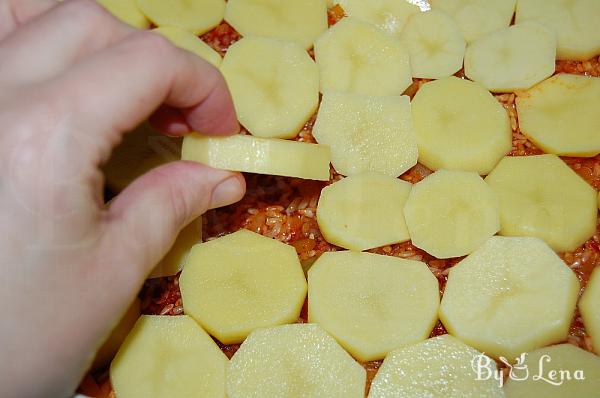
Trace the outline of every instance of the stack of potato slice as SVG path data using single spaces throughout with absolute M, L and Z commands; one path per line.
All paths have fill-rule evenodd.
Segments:
M 364 397 L 366 372 L 358 363 L 384 359 L 368 396 L 598 397 L 600 357 L 562 342 L 567 338 L 581 286 L 573 271 L 556 254 L 575 250 L 597 232 L 598 193 L 558 156 L 594 157 L 600 154 L 600 77 L 555 73 L 555 60 L 587 60 L 600 54 L 600 36 L 595 25 L 600 18 L 599 0 L 339 0 L 175 0 L 99 1 L 122 20 L 141 29 L 156 25 L 155 32 L 220 68 L 229 86 L 244 134 L 215 138 L 193 133 L 184 138 L 180 157 L 224 169 L 331 182 L 321 192 L 316 215 L 320 231 L 334 252 L 322 253 L 305 276 L 292 246 L 243 230 L 202 243 L 196 223 L 186 229 L 151 277 L 180 274 L 184 316 L 141 316 L 113 361 L 110 374 L 118 398 L 190 396 L 269 397 Z M 109 183 L 118 191 L 142 173 L 173 158 L 148 151 L 148 126 L 131 138 L 106 168 Z M 548 355 L 556 372 L 581 370 L 587 377 L 554 387 L 539 380 L 509 380 L 505 387 L 494 361 L 534 369 Z M 578 305 L 595 352 L 600 355 L 600 270 L 594 272 Z M 425 253 L 422 259 L 452 259 L 444 292 L 426 263 L 362 252 L 408 242 Z M 222 57 L 199 38 L 224 20 L 242 36 Z M 518 130 L 546 154 L 536 156 L 511 157 L 513 133 Z M 418 163 L 432 173 L 414 184 L 398 179 Z M 512 119 L 495 95 L 505 93 L 514 97 L 518 119 Z M 343 8 L 346 16 L 328 29 L 327 5 Z M 223 344 L 242 344 L 230 362 L 208 335 Z M 297 320 L 308 293 L 308 324 L 285 325 Z M 428 338 L 439 319 L 450 334 Z M 490 377 L 476 381 L 475 358 Z M 127 176 L 117 172 L 123 163 L 135 165 Z M 311 127 L 312 136 L 298 135 Z

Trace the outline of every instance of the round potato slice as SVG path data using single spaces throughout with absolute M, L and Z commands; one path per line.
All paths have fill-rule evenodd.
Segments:
M 424 84 L 412 100 L 412 112 L 419 153 L 419 162 L 433 170 L 444 169 L 476 172 L 482 175 L 489 173 L 501 158 L 510 152 L 512 147 L 512 134 L 508 115 L 500 103 L 487 91 L 480 84 L 454 77 L 449 77 Z
M 555 155 L 538 155 L 540 156 L 506 157 L 498 165 L 486 178 L 486 182 L 499 198 L 501 227 L 500 234 L 507 236 L 533 236 L 543 239 L 555 250 L 559 252 L 574 250 L 595 233 L 597 213 L 595 190 Z
M 199 38 L 193 34 L 185 30 L 174 27 L 162 27 L 153 29 L 153 32 L 158 33 L 170 40 L 175 45 L 178 47 L 191 52 L 205 60 L 218 68 L 222 61 L 221 55 Z
M 404 218 L 403 209 L 411 188 L 411 184 L 399 179 L 375 173 L 365 173 L 343 179 L 323 189 L 318 203 L 317 220 L 321 231 L 328 242 L 347 249 L 360 251 L 395 243 L 403 242 L 410 239 Z
M 258 330 L 250 334 L 233 357 L 228 373 L 227 394 L 229 398 L 257 398 L 268 397 L 291 398 L 298 397 L 315 398 L 320 397 L 343 398 L 358 398 L 364 396 L 366 373 L 364 368 L 353 360 L 328 334 L 315 324 L 294 324 Z
M 360 361 L 369 361 L 381 359 L 390 351 L 400 346 L 417 342 L 426 339 L 435 325 L 439 303 L 439 288 L 438 281 L 424 263 L 369 253 L 343 252 L 323 253 L 308 272 L 309 286 L 309 320 L 319 324 L 336 338 L 338 342 Z
M 404 208 L 405 219 L 413 244 L 438 258 L 459 257 L 473 252 L 500 229 L 500 225 L 498 201 L 494 193 L 477 173 L 439 170 L 414 185 Z
M 503 398 L 504 394 L 497 380 L 493 377 L 485 378 L 497 372 L 497 367 L 495 361 L 451 336 L 447 335 L 441 335 L 413 345 L 395 350 L 388 354 L 374 379 L 370 389 L 369 398 L 410 397 L 426 397 L 435 398 L 458 397 L 470 397 Z M 481 380 L 477 380 L 473 365 L 476 361 L 479 365 Z
M 196 35 L 200 35 L 205 33 L 217 26 L 223 19 L 225 11 L 226 0 L 137 0 L 138 6 L 148 19 L 154 23 L 157 27 L 172 26 L 187 30 Z
M 386 32 L 398 36 L 405 26 L 410 17 L 420 12 L 419 6 L 408 1 L 388 0 L 345 0 L 342 1 L 344 10 L 348 16 L 371 23 Z
M 297 320 L 306 295 L 307 287 L 305 277 L 294 247 L 243 229 L 234 233 L 193 247 L 188 257 L 179 281 L 184 309 L 186 313 L 194 318 L 212 335 L 225 344 L 241 343 L 254 329 L 289 323 Z
M 526 354 L 521 367 L 529 370 L 529 376 L 523 380 L 516 380 L 509 378 L 505 387 L 506 398 L 529 398 L 533 397 L 556 398 L 572 397 L 583 398 L 596 398 L 600 389 L 600 358 L 571 344 L 562 344 L 543 348 Z
M 297 43 L 305 49 L 310 49 L 318 36 L 327 30 L 328 25 L 327 18 L 327 10 L 325 2 L 321 0 L 303 0 L 299 1 L 275 0 L 228 0 L 225 14 L 225 20 L 244 36 L 257 36 L 274 38 Z
M 267 38 L 249 37 L 240 40 L 230 47 L 222 63 L 221 70 L 229 86 L 239 121 L 252 135 L 265 138 L 291 138 L 297 135 L 304 125 L 317 110 L 319 98 L 319 79 L 318 68 L 305 50 L 296 44 Z
M 440 318 L 449 333 L 466 343 L 491 356 L 512 362 L 523 353 L 546 345 L 563 341 L 567 336 L 577 300 L 580 286 L 577 278 L 571 269 L 539 238 L 527 238 L 492 237 L 480 248 L 450 270 L 440 309 Z
M 600 309 L 599 305 L 600 301 L 600 268 L 596 267 L 589 280 L 583 295 L 582 296 L 579 303 L 579 308 L 587 334 L 592 338 L 592 345 L 595 352 L 600 355 Z
M 332 164 L 338 173 L 348 176 L 368 172 L 375 172 L 394 177 L 399 176 L 417 163 L 418 151 L 412 121 L 410 102 L 408 96 L 386 96 L 380 97 L 338 92 L 331 92 L 324 94 L 313 130 L 313 135 L 319 143 L 330 146 Z
M 158 316 L 142 315 L 127 337 L 110 367 L 110 379 L 115 392 L 119 398 L 162 398 L 203 396 L 208 397 L 225 397 L 225 378 L 229 360 L 205 331 L 189 316 Z

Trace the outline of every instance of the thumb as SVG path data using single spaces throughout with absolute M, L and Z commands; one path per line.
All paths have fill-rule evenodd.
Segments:
M 228 205 L 241 199 L 245 191 L 245 183 L 241 174 L 218 170 L 193 162 L 178 161 L 154 169 L 136 180 L 115 198 L 108 211 L 108 223 L 105 233 L 105 239 L 111 242 L 113 254 L 118 255 L 117 262 L 121 264 L 120 271 L 124 263 L 134 273 L 133 278 L 140 281 L 146 278 L 154 265 L 158 263 L 170 248 L 180 230 L 209 209 Z

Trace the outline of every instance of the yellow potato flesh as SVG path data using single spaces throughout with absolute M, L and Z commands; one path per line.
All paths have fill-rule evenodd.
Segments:
M 558 74 L 527 91 L 519 93 L 516 99 L 516 108 L 518 113 L 520 129 L 529 139 L 546 152 L 563 156 L 592 157 L 600 153 L 600 113 L 596 110 L 600 109 L 600 78 L 587 76 L 564 74 Z
M 137 322 L 125 341 L 111 365 L 110 372 L 111 382 L 117 396 L 121 398 L 142 398 L 205 397 L 225 397 L 225 377 L 229 361 L 216 344 L 194 320 L 187 316 L 155 316 L 143 315 Z
M 241 346 L 232 359 L 228 374 L 227 393 L 229 398 L 262 398 L 266 397 L 293 398 L 301 397 L 310 398 L 326 397 L 331 398 L 364 398 L 366 375 L 365 369 L 355 361 L 324 331 L 316 324 L 293 324 L 258 330 L 252 333 Z
M 419 153 L 419 162 L 434 170 L 442 169 L 477 172 L 482 175 L 489 173 L 501 158 L 512 149 L 512 137 L 509 118 L 505 110 L 495 98 L 479 84 L 452 76 L 424 84 L 412 100 L 412 112 Z
M 306 295 L 306 280 L 297 255 L 293 247 L 246 230 L 241 230 L 234 233 L 193 247 L 188 257 L 179 281 L 185 313 L 193 317 L 212 335 L 225 344 L 241 343 L 254 329 L 289 323 L 297 320 Z
M 506 398 L 531 398 L 535 397 L 558 398 L 574 397 L 581 398 L 597 398 L 600 391 L 600 358 L 571 344 L 561 344 L 544 348 L 528 353 L 520 371 L 515 368 L 515 377 L 523 377 L 525 366 L 529 371 L 529 377 L 519 381 L 509 379 L 505 387 Z
M 390 351 L 400 346 L 417 342 L 426 339 L 435 325 L 439 303 L 439 286 L 437 280 L 424 263 L 369 253 L 343 252 L 323 254 L 308 271 L 309 285 L 309 321 L 317 323 L 334 336 L 354 357 L 363 362 L 381 359 Z
M 317 220 L 321 231 L 328 242 L 350 250 L 360 251 L 395 243 L 403 242 L 410 239 L 404 218 L 403 209 L 411 188 L 411 184 L 399 179 L 374 173 L 365 173 L 343 179 L 323 189 L 319 200 L 317 212 Z
M 499 230 L 500 226 L 498 201 L 494 193 L 476 173 L 440 170 L 414 185 L 404 208 L 405 219 L 413 244 L 438 258 L 447 258 L 463 256 L 474 251 Z
M 180 232 L 168 253 L 163 258 L 159 264 L 157 264 L 148 278 L 155 278 L 175 275 L 181 271 L 190 251 L 195 244 L 201 243 L 202 239 L 202 219 L 198 218 L 187 226 Z
M 226 0 L 137 0 L 139 8 L 145 15 L 150 20 L 158 27 L 171 26 L 187 30 L 196 35 L 200 35 L 210 30 L 219 24 L 224 18 Z
M 591 338 L 594 351 L 600 356 L 600 268 L 596 268 L 592 274 L 589 280 L 585 291 L 579 302 L 579 308 L 587 333 Z
M 498 370 L 495 361 L 447 334 L 426 340 L 426 341 L 398 349 L 388 354 L 373 381 L 368 398 L 405 397 L 424 397 L 435 398 L 458 397 L 472 397 L 503 398 L 504 394 L 497 380 L 491 377 L 486 380 L 477 380 L 473 368 L 474 359 L 480 360 L 482 367 L 482 375 L 490 375 Z
M 543 239 L 556 251 L 561 252 L 574 250 L 594 234 L 596 228 L 597 206 L 595 190 L 573 171 L 559 158 L 554 155 L 541 155 L 522 157 L 505 157 L 486 178 L 486 182 L 498 196 L 500 203 L 501 234 L 507 236 L 533 236 Z
M 451 269 L 440 307 L 440 318 L 448 332 L 462 341 L 495 358 L 504 357 L 512 363 L 522 353 L 564 340 L 567 336 L 575 308 L 580 287 L 577 277 L 553 251 L 542 241 L 536 238 L 492 237 L 479 249 Z
M 319 143 L 330 146 L 332 163 L 334 167 L 340 174 L 348 176 L 368 172 L 376 172 L 394 177 L 397 177 L 416 164 L 418 153 L 412 121 L 410 104 L 408 96 L 370 96 L 338 92 L 329 92 L 324 95 L 313 130 L 313 135 Z
M 217 68 L 220 66 L 222 59 L 219 53 L 195 35 L 183 29 L 172 27 L 161 27 L 153 30 L 153 32 L 158 33 L 170 40 L 175 45 L 178 47 L 193 53 L 210 63 Z
M 270 139 L 241 135 L 236 135 L 228 137 L 206 137 L 196 133 L 185 136 L 182 151 L 182 159 L 196 161 L 215 168 L 263 174 L 277 175 L 319 180 L 329 180 L 330 151 L 328 146 L 276 139 Z
M 150 22 L 148 20 L 140 10 L 137 5 L 137 0 L 95 0 L 115 16 L 124 22 L 138 29 L 146 29 L 150 26 Z

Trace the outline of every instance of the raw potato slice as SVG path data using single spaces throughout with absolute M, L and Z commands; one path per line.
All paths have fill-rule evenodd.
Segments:
M 419 7 L 405 0 L 346 0 L 342 6 L 348 16 L 371 23 L 381 29 L 390 34 L 399 35 L 408 20 L 411 16 L 420 12 Z
M 405 206 L 404 212 L 406 221 L 413 244 L 434 256 L 442 259 L 462 256 L 473 252 L 500 229 L 499 208 L 497 199 L 494 193 L 477 173 L 439 170 L 414 185 Z
M 94 370 L 101 368 L 108 364 L 115 355 L 131 330 L 140 316 L 141 306 L 140 299 L 136 298 L 111 333 L 97 352 L 93 363 L 91 369 Z
M 546 152 L 564 156 L 593 157 L 600 153 L 600 111 L 600 78 L 567 74 L 558 74 L 527 91 L 518 93 L 516 100 L 516 108 L 518 113 L 520 130 L 540 148 Z
M 200 162 L 215 168 L 263 174 L 286 176 L 318 180 L 329 180 L 329 173 L 330 153 L 329 146 L 283 140 L 258 138 L 245 135 L 236 135 L 228 137 L 207 137 L 194 133 L 185 136 L 182 151 L 182 159 Z
M 600 268 L 597 267 L 590 277 L 586 288 L 579 302 L 579 308 L 587 334 L 592 338 L 592 345 L 595 352 L 600 355 Z
M 172 27 L 162 27 L 152 30 L 155 32 L 160 34 L 170 40 L 175 45 L 180 48 L 187 50 L 202 58 L 214 66 L 218 68 L 222 61 L 220 54 L 195 35 L 183 29 Z
M 597 27 L 598 19 L 600 12 L 600 3 L 596 0 L 519 0 L 516 12 L 516 22 L 520 23 L 528 20 L 532 20 L 542 23 L 556 32 L 558 36 L 558 42 L 557 55 L 558 59 L 571 60 L 586 60 L 600 53 L 600 32 Z
M 161 398 L 184 397 L 225 397 L 225 378 L 229 360 L 205 331 L 188 316 L 155 316 L 143 315 L 137 322 L 113 361 L 110 370 L 110 380 L 117 396 L 123 398 Z
M 451 397 L 468 397 L 505 398 L 497 380 L 490 378 L 486 380 L 477 380 L 473 368 L 474 359 L 480 360 L 482 375 L 494 374 L 498 370 L 495 361 L 451 336 L 446 334 L 406 347 L 395 350 L 388 354 L 376 375 L 371 386 L 369 398 L 414 397 L 444 398 Z
M 430 0 L 431 7 L 435 10 L 439 9 L 448 13 L 455 19 L 460 28 L 467 43 L 473 42 L 475 40 L 499 29 L 509 26 L 514 13 L 516 0 Z
M 528 353 L 522 365 L 530 369 L 530 376 L 524 380 L 508 380 L 505 389 L 506 398 L 530 398 L 534 397 L 555 398 L 575 397 L 580 398 L 596 398 L 600 389 L 600 358 L 571 344 L 562 344 L 544 348 Z
M 435 79 L 450 76 L 462 68 L 465 51 L 465 41 L 458 27 L 452 18 L 443 12 L 434 10 L 412 16 L 409 20 L 401 34 L 401 42 L 410 54 L 410 64 L 413 77 Z
M 297 320 L 307 292 L 306 280 L 297 255 L 293 247 L 246 230 L 241 230 L 231 234 L 193 247 L 179 281 L 184 309 L 186 313 L 194 318 L 212 335 L 225 344 L 241 343 L 254 329 L 292 322 Z
M 217 26 L 223 19 L 226 4 L 225 0 L 138 0 L 138 5 L 141 11 L 158 27 L 171 26 L 187 30 L 196 35 L 200 35 L 205 33 Z
M 543 239 L 557 252 L 572 251 L 582 244 L 595 233 L 597 212 L 595 190 L 555 155 L 541 155 L 522 157 L 505 157 L 485 180 L 499 198 L 501 226 L 500 234 L 508 236 L 533 236 Z
M 136 28 L 143 29 L 147 29 L 150 25 L 150 23 L 137 6 L 137 0 L 95 0 L 104 7 L 116 17 L 122 21 Z
M 555 70 L 556 46 L 556 38 L 555 33 L 539 23 L 531 22 L 525 22 L 502 29 L 472 42 L 466 50 L 464 67 L 466 76 L 472 80 L 480 83 L 489 90 L 493 92 L 508 92 L 527 89 L 540 82 L 553 74 Z M 527 62 L 523 62 L 526 58 Z
M 148 278 L 155 278 L 175 275 L 182 270 L 188 255 L 194 245 L 202 242 L 202 219 L 200 217 L 181 230 L 181 231 L 169 251 L 156 266 Z
M 320 71 L 320 90 L 325 94 L 329 91 L 344 91 L 369 95 L 399 95 L 412 83 L 408 52 L 402 48 L 400 41 L 396 38 L 388 35 L 369 23 L 363 22 L 350 17 L 346 17 L 336 24 L 319 38 L 315 43 L 315 58 Z
M 411 184 L 396 178 L 375 173 L 366 173 L 345 178 L 323 189 L 318 202 L 317 219 L 320 231 L 328 242 L 350 250 L 360 251 L 395 243 L 403 242 L 410 239 L 404 218 L 403 209 L 411 189 Z
M 267 138 L 294 138 L 304 125 L 317 110 L 319 98 L 319 75 L 317 66 L 305 50 L 295 44 L 267 38 L 249 37 L 240 40 L 229 48 L 222 64 L 221 70 L 228 84 L 240 123 L 245 126 L 252 135 Z
M 232 359 L 228 374 L 227 391 L 228 398 L 256 398 L 269 397 L 288 398 L 303 397 L 358 398 L 364 396 L 366 377 L 365 369 L 357 363 L 324 331 L 319 326 L 312 324 L 294 324 L 259 330 L 252 333 L 241 346 Z
M 416 164 L 418 153 L 411 115 L 409 98 L 405 96 L 372 97 L 363 95 L 337 92 L 331 92 L 324 94 L 313 130 L 313 135 L 319 143 L 330 146 L 332 163 L 335 169 L 341 174 L 348 176 L 370 171 L 397 177 Z
M 328 28 L 326 3 L 322 0 L 303 0 L 299 1 L 279 0 L 229 0 L 225 12 L 225 20 L 244 36 L 259 36 L 280 39 L 297 43 L 306 49 L 310 49 L 313 45 L 315 39 Z
M 522 353 L 564 340 L 567 336 L 577 300 L 580 286 L 577 278 L 571 269 L 540 239 L 526 237 L 518 238 L 497 236 L 491 238 L 480 248 L 450 270 L 440 309 L 440 318 L 449 333 L 466 343 L 496 358 L 503 357 L 512 362 Z
M 424 263 L 369 253 L 347 252 L 326 252 L 318 259 L 308 272 L 309 289 L 309 321 L 317 323 L 335 337 L 337 341 L 355 357 L 362 362 L 382 359 L 390 351 L 400 346 L 424 340 L 429 336 L 436 322 L 440 298 L 438 281 Z
M 454 77 L 449 77 L 424 84 L 417 93 L 412 102 L 412 111 L 419 152 L 419 161 L 432 170 L 442 169 L 472 171 L 484 175 L 490 172 L 500 159 L 512 150 L 512 133 L 507 113 L 500 103 L 486 90 L 479 84 Z
M 181 138 L 176 138 L 168 137 L 156 131 L 148 123 L 144 123 L 133 131 L 124 135 L 123 140 L 113 151 L 108 162 L 102 167 L 107 184 L 110 189 L 116 193 L 122 190 L 137 178 L 154 168 L 169 162 L 179 160 L 181 151 Z

